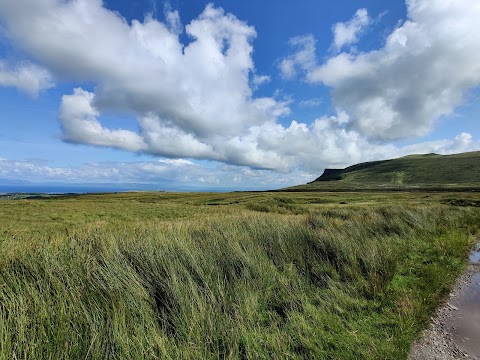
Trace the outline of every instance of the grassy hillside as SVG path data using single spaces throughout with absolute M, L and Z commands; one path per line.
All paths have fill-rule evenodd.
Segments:
M 158 193 L 129 193 L 12 200 L 0 200 L 0 359 L 169 359 L 269 359 L 273 358 L 360 359 L 406 359 L 411 342 L 428 321 L 431 313 L 461 270 L 480 223 L 480 196 L 476 194 L 288 193 L 180 194 Z
M 368 188 L 413 188 L 417 187 L 426 188 L 480 188 L 480 151 L 451 155 L 439 155 L 433 154 L 408 156 L 396 159 L 363 163 L 355 165 L 339 170 L 326 170 L 324 174 L 313 182 L 308 184 L 306 188 L 325 188 L 346 187 L 363 189 Z

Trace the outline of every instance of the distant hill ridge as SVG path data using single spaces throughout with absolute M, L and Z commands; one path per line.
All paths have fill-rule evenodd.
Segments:
M 395 159 L 369 162 L 362 163 L 350 166 L 344 169 L 325 169 L 324 173 L 310 184 L 329 181 L 336 181 L 346 183 L 393 184 L 399 185 L 416 184 L 463 184 L 480 183 L 480 151 L 448 155 L 429 154 L 423 155 L 411 155 Z

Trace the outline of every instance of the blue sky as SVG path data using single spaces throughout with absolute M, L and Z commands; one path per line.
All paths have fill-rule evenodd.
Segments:
M 480 5 L 477 0 L 339 1 L 260 1 L 181 1 L 17 0 L 0 0 L 0 183 L 17 179 L 37 183 L 96 183 L 147 184 L 153 188 L 240 189 L 269 189 L 304 183 L 320 175 L 325 167 L 344 167 L 358 162 L 431 152 L 446 154 L 479 149 L 480 73 Z

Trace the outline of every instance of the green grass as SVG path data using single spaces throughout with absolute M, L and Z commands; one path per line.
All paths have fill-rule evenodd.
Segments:
M 145 358 L 200 359 L 230 358 L 235 359 L 307 358 L 332 359 L 405 359 L 412 341 L 427 324 L 430 315 L 465 265 L 466 255 L 474 242 L 480 220 L 480 196 L 475 194 L 381 193 L 248 193 L 214 194 L 128 193 L 0 201 L 0 359 L 141 359 Z

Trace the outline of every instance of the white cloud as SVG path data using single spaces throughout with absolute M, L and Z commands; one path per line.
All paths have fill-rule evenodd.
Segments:
M 285 79 L 293 79 L 297 74 L 299 69 L 309 69 L 314 67 L 316 63 L 315 45 L 316 41 L 313 35 L 306 35 L 304 36 L 295 37 L 289 40 L 289 45 L 298 50 L 294 54 L 282 60 L 279 65 L 280 72 Z
M 254 75 L 252 82 L 253 82 L 254 87 L 258 88 L 259 86 L 263 84 L 268 83 L 271 81 L 271 77 L 267 75 Z
M 143 138 L 148 144 L 145 150 L 150 153 L 157 155 L 177 157 L 182 156 L 196 158 L 204 158 L 217 159 L 218 157 L 211 146 L 198 140 L 191 134 L 187 133 L 174 124 L 165 121 L 153 114 L 144 117 L 140 120 L 141 132 Z
M 137 134 L 128 130 L 110 130 L 103 127 L 97 119 L 98 113 L 92 105 L 95 94 L 76 87 L 73 95 L 64 95 L 62 98 L 62 105 L 60 111 L 60 117 L 62 124 L 64 139 L 69 142 L 111 147 L 125 149 L 132 151 L 141 151 L 146 149 L 146 145 L 141 137 Z
M 166 10 L 167 25 L 148 16 L 143 22 L 133 20 L 130 25 L 116 13 L 104 8 L 99 0 L 58 1 L 48 0 L 19 0 L 13 3 L 8 0 L 0 0 L 0 16 L 10 39 L 60 78 L 93 82 L 95 86 L 95 93 L 77 89 L 72 94 L 63 96 L 60 120 L 66 141 L 112 147 L 170 157 L 184 157 L 203 158 L 233 163 L 241 159 L 240 165 L 271 167 L 269 163 L 259 163 L 258 158 L 269 159 L 269 155 L 255 153 L 251 162 L 247 156 L 235 154 L 240 137 L 248 136 L 250 128 L 274 121 L 278 117 L 289 113 L 288 102 L 269 97 L 255 98 L 249 81 L 255 71 L 251 55 L 253 49 L 251 43 L 256 34 L 254 29 L 221 9 L 208 5 L 200 16 L 184 28 L 192 40 L 186 47 L 179 40 L 178 35 L 181 25 L 177 11 Z M 136 117 L 139 129 L 138 133 L 128 130 L 106 128 L 102 123 L 102 113 L 109 110 L 123 111 Z M 268 81 L 268 76 L 256 78 L 257 84 Z M 262 152 L 253 145 L 251 152 Z
M 158 175 L 166 168 L 183 169 L 178 176 L 182 179 L 234 181 L 239 184 L 252 174 L 261 174 L 267 179 L 275 178 L 268 170 L 284 172 L 278 178 L 293 180 L 293 174 L 317 172 L 328 166 L 344 166 L 367 160 L 389 158 L 411 152 L 454 152 L 460 149 L 475 149 L 479 146 L 465 133 L 452 140 L 442 140 L 400 148 L 369 139 L 394 139 L 425 134 L 438 116 L 449 113 L 460 103 L 465 90 L 479 83 L 479 8 L 474 0 L 459 2 L 451 0 L 412 0 L 408 2 L 410 19 L 390 35 L 384 48 L 364 54 L 340 53 L 319 67 L 315 53 L 315 39 L 311 35 L 295 38 L 289 43 L 299 51 L 283 60 L 279 65 L 285 79 L 293 77 L 300 71 L 305 72 L 309 81 L 332 86 L 337 116 L 319 118 L 309 125 L 294 120 L 287 126 L 280 124 L 279 117 L 290 115 L 290 99 L 254 96 L 255 87 L 270 80 L 267 75 L 257 76 L 252 58 L 254 29 L 221 9 L 209 4 L 198 17 L 183 27 L 178 13 L 167 9 L 165 24 L 148 16 L 143 22 L 134 20 L 130 24 L 116 13 L 104 8 L 100 0 L 61 1 L 57 0 L 0 0 L 0 21 L 11 41 L 58 79 L 94 84 L 94 92 L 78 88 L 62 97 L 60 117 L 64 140 L 71 142 L 109 147 L 173 158 L 191 158 L 221 161 L 232 171 L 233 179 L 220 172 L 209 177 L 207 170 L 201 172 L 196 165 L 160 162 L 143 163 L 142 168 Z M 102 114 L 111 111 L 123 113 L 136 118 L 138 131 L 108 128 L 102 120 Z M 113 167 L 92 166 L 101 175 L 130 177 L 123 169 L 137 169 L 136 165 L 124 164 Z M 44 167 L 41 171 L 59 174 L 63 171 L 79 177 L 78 170 Z M 178 34 L 184 30 L 191 40 L 187 46 L 180 42 Z M 355 42 L 358 31 L 351 38 L 343 34 L 342 46 Z
M 368 137 L 380 140 L 394 140 L 425 135 L 430 131 L 438 118 L 452 113 L 454 109 L 463 103 L 465 94 L 471 89 L 480 85 L 480 43 L 480 2 L 473 0 L 407 0 L 408 20 L 389 35 L 383 48 L 360 54 L 342 53 L 329 59 L 321 66 L 305 67 L 308 82 L 322 83 L 332 88 L 333 99 L 336 107 L 349 113 L 352 119 L 351 127 Z
M 0 60 L 0 86 L 11 86 L 16 87 L 20 90 L 32 96 L 37 96 L 40 91 L 50 88 L 54 85 L 51 74 L 43 68 L 28 62 L 18 65 L 12 68 L 7 65 L 5 61 Z
M 334 35 L 334 39 L 333 44 L 336 50 L 340 51 L 344 46 L 353 44 L 359 41 L 358 35 L 365 27 L 369 25 L 371 21 L 368 15 L 367 9 L 358 9 L 355 14 L 349 21 L 345 23 L 341 22 L 335 24 L 332 28 Z
M 400 155 L 419 154 L 433 153 L 442 154 L 448 154 L 464 152 L 478 150 L 480 149 L 480 142 L 473 141 L 472 135 L 468 133 L 461 133 L 451 140 L 445 140 L 447 139 L 426 142 L 422 143 L 415 144 L 403 147 L 399 153 Z
M 311 98 L 313 99 L 301 100 L 298 104 L 302 107 L 316 107 L 322 104 L 322 100 L 319 98 Z
M 179 35 L 183 32 L 183 26 L 181 22 L 179 12 L 176 10 L 172 10 L 170 3 L 166 3 L 164 9 L 164 13 L 166 22 L 168 26 L 168 27 L 172 33 Z

